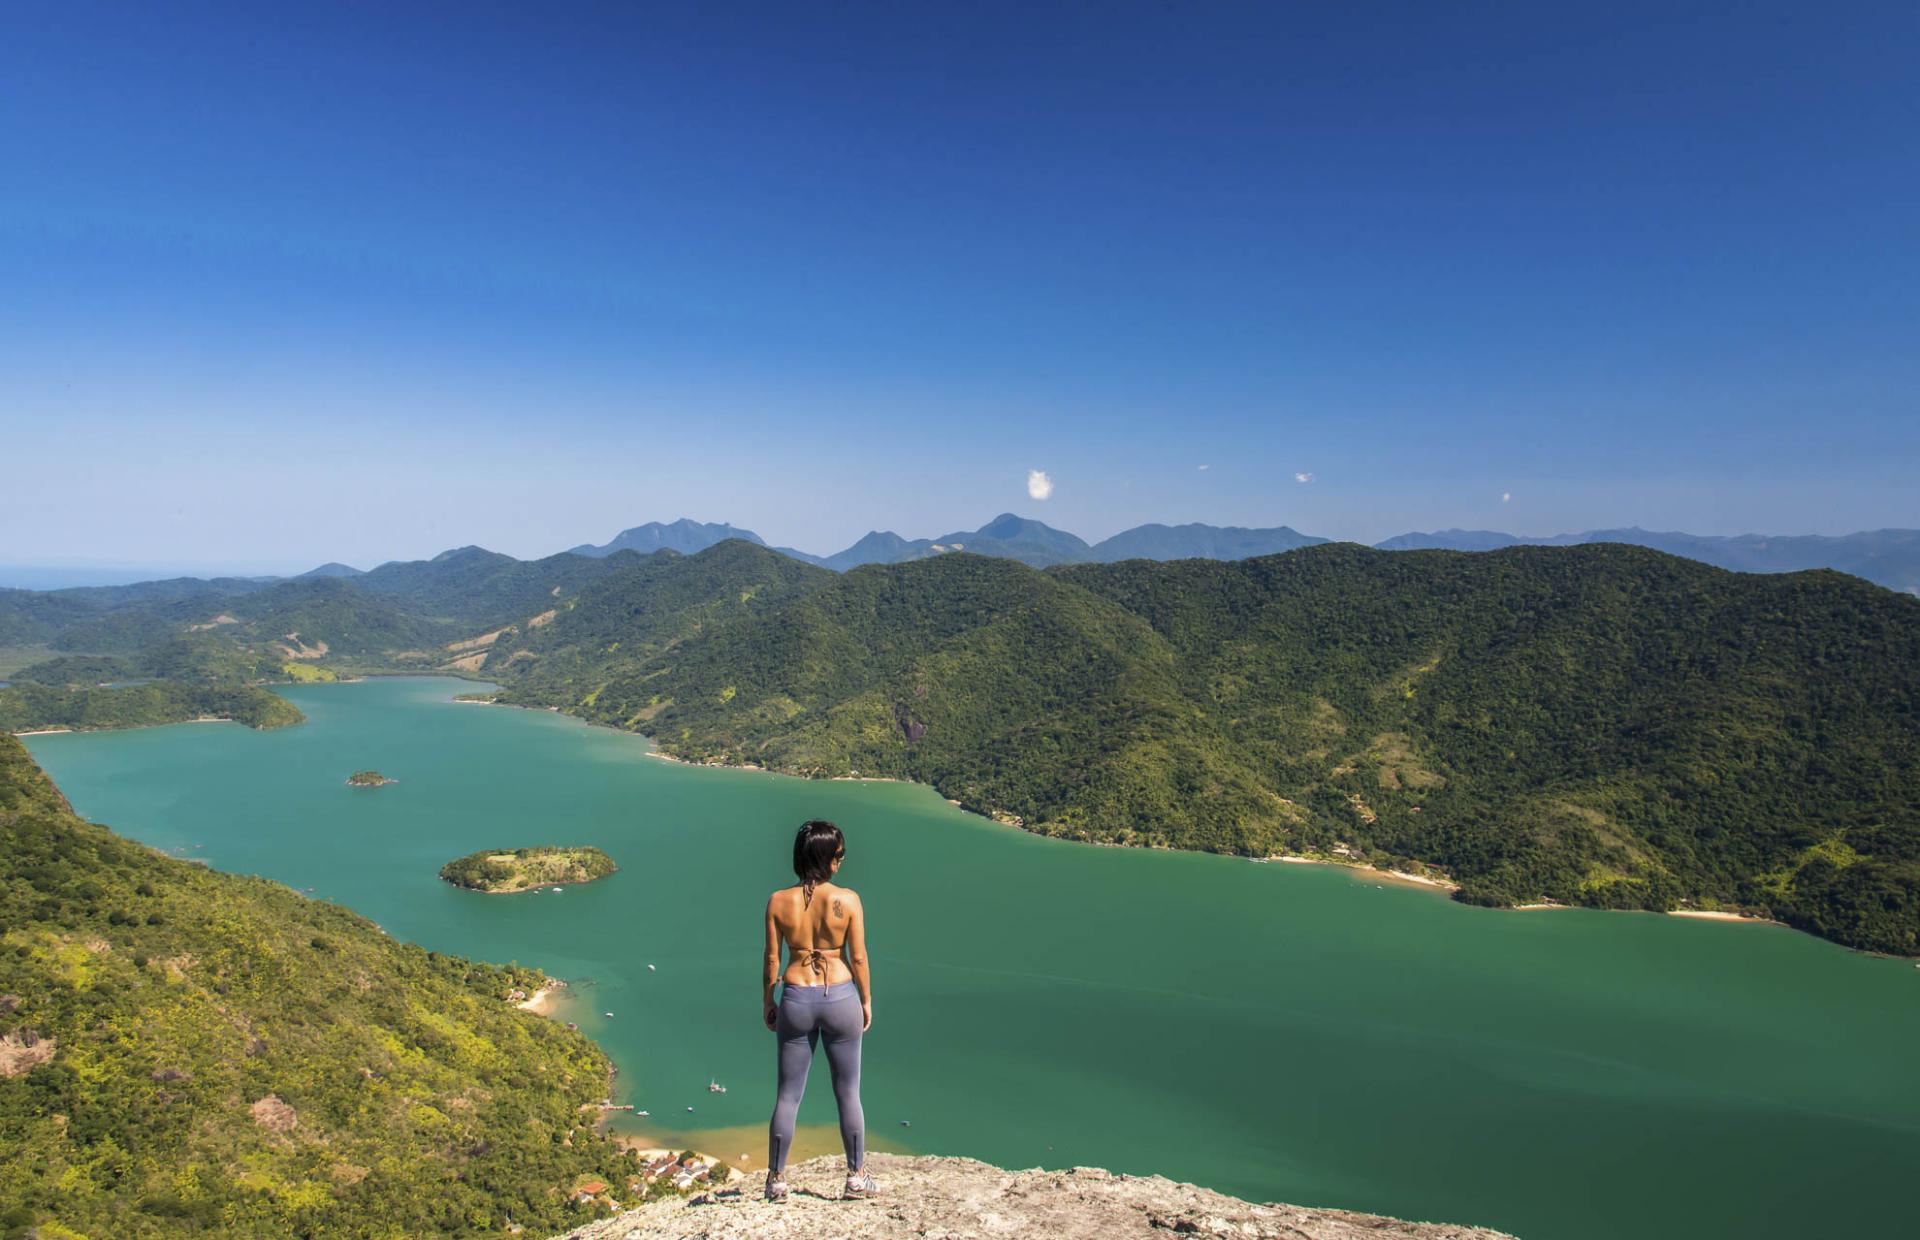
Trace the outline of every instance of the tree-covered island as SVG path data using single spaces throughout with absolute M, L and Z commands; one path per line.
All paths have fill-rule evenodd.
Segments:
M 379 787 L 399 782 L 395 779 L 386 776 L 375 770 L 361 770 L 350 775 L 345 781 L 348 786 L 357 788 L 368 787 Z
M 548 885 L 587 883 L 614 873 L 619 867 L 599 848 L 540 846 L 508 850 L 483 850 L 446 863 L 439 872 L 440 878 L 463 888 L 492 894 L 513 893 Z

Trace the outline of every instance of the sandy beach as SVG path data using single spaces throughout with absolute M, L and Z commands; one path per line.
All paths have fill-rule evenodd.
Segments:
M 542 1016 L 553 1016 L 557 1003 L 556 992 L 558 985 L 548 985 L 538 989 L 526 999 L 520 1002 L 515 1006 Z
M 1447 891 L 1456 890 L 1458 885 L 1448 880 L 1396 870 L 1384 869 L 1361 862 L 1288 854 L 1276 854 L 1254 860 L 1302 865 L 1317 865 L 1345 870 L 1369 880 Z
M 1672 916 L 1708 920 L 1738 922 L 1771 925 L 1785 925 L 1773 919 L 1731 912 L 1712 910 L 1676 909 L 1668 911 L 1668 915 Z

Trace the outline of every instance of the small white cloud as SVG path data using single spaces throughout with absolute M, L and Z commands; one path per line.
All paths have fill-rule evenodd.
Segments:
M 1196 467 L 1200 471 L 1205 471 L 1211 468 L 1209 464 L 1201 464 Z
M 1509 503 L 1512 498 L 1512 492 L 1503 492 L 1501 496 L 1501 503 Z
M 1311 472 L 1302 471 L 1294 473 L 1293 477 L 1296 482 L 1302 484 L 1312 483 L 1315 479 L 1315 474 Z
M 1054 484 L 1047 472 L 1038 469 L 1029 471 L 1027 482 L 1028 495 L 1034 500 L 1043 501 L 1049 498 L 1053 492 Z

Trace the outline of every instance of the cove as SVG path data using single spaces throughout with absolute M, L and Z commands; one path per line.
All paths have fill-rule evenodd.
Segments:
M 1905 1231 L 1920 1145 L 1920 975 L 1911 962 L 1864 957 L 1783 928 L 1580 911 L 1493 912 L 1327 868 L 1085 846 L 1036 838 L 957 811 L 923 786 L 806 780 L 672 764 L 648 756 L 646 741 L 549 713 L 454 704 L 470 681 L 382 679 L 284 689 L 310 722 L 270 734 L 223 724 L 29 737 L 26 744 L 83 815 L 173 854 L 311 889 L 428 948 L 535 965 L 576 982 L 560 1012 L 605 1046 L 620 1068 L 616 1099 L 652 1111 L 634 1130 L 761 1167 L 773 1079 L 771 1037 L 758 1022 L 759 916 L 767 892 L 788 882 L 791 832 L 807 816 L 835 819 L 850 839 L 844 879 L 867 903 L 877 1008 L 864 1053 L 868 1128 L 882 1147 L 971 1156 L 1010 1167 L 1092 1165 L 1188 1180 L 1238 1195 L 1495 1226 L 1531 1240 L 1722 1235 L 1758 1237 Z M 443 862 L 484 847 L 597 845 L 622 867 L 614 876 L 555 894 L 492 896 L 458 890 L 435 877 Z M 816 1148 L 834 1120 L 822 1061 L 802 1115 Z M 346 775 L 372 767 L 400 781 L 376 790 L 346 788 Z

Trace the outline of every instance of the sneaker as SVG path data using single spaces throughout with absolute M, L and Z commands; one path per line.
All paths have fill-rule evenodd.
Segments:
M 876 1194 L 879 1190 L 876 1182 L 871 1174 L 864 1171 L 848 1174 L 845 1183 L 843 1196 L 849 1199 L 870 1197 Z
M 765 1200 L 772 1202 L 784 1202 L 788 1199 L 789 1189 L 784 1179 L 776 1178 L 770 1172 L 764 1191 Z

